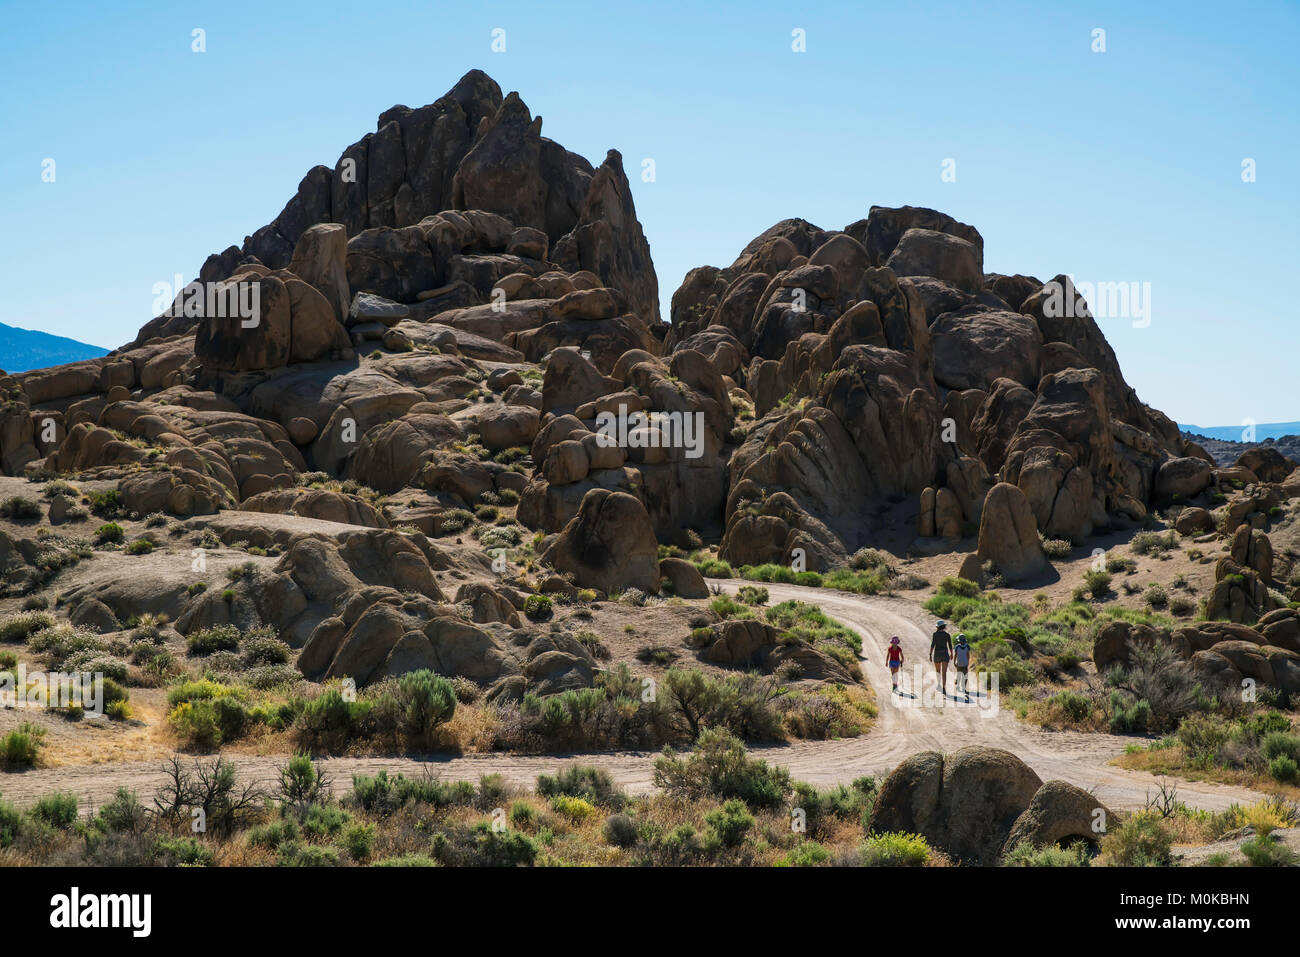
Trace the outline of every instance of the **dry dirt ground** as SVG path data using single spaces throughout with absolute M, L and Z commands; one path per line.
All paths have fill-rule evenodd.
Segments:
M 753 754 L 789 768 L 794 777 L 821 786 L 847 782 L 864 774 L 884 775 L 910 754 L 929 749 L 948 751 L 975 744 L 1007 749 L 1027 762 L 1044 780 L 1059 778 L 1091 791 L 1112 808 L 1143 807 L 1161 782 L 1152 775 L 1112 767 L 1108 763 L 1134 739 L 1108 735 L 1043 731 L 1023 725 L 990 694 L 975 694 L 970 704 L 937 694 L 925 657 L 933 620 L 913 599 L 881 596 L 868 597 L 797 585 L 767 585 L 773 603 L 793 598 L 814 603 L 863 637 L 863 669 L 880 705 L 880 716 L 869 735 L 835 741 L 801 741 L 786 745 L 755 748 Z M 343 757 L 322 761 L 338 792 L 350 790 L 352 774 L 372 774 L 383 768 L 409 775 L 431 774 L 442 778 L 475 780 L 482 774 L 499 773 L 516 786 L 533 786 L 537 777 L 575 759 L 605 768 L 633 794 L 651 791 L 655 753 L 623 752 L 580 755 L 527 756 L 503 754 L 415 757 Z M 68 789 L 93 806 L 104 803 L 122 785 L 147 796 L 162 782 L 159 761 L 117 760 L 100 763 L 43 768 L 0 776 L 0 792 L 9 801 L 23 807 L 49 791 Z M 1218 811 L 1234 803 L 1252 803 L 1263 796 L 1248 789 L 1207 783 L 1179 781 L 1178 798 L 1190 805 Z M 284 756 L 231 753 L 229 757 L 243 778 L 271 785 Z M 884 648 L 892 635 L 900 636 L 905 652 L 904 695 L 892 695 L 888 673 L 882 664 Z M 716 583 L 733 593 L 742 582 L 727 579 Z M 131 752 L 123 741 L 123 758 Z

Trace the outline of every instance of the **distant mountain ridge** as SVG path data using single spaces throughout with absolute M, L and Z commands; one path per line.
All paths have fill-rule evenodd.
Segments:
M 1246 426 L 1240 425 L 1213 427 L 1205 427 L 1179 422 L 1179 428 L 1184 432 L 1232 442 L 1242 442 Z M 1300 421 L 1277 423 L 1257 423 L 1254 427 L 1255 432 L 1254 441 L 1261 442 L 1268 438 L 1277 439 L 1287 436 L 1300 434 Z
M 38 331 L 19 328 L 0 323 L 0 369 L 10 373 L 22 372 L 106 355 L 109 350 L 67 338 Z

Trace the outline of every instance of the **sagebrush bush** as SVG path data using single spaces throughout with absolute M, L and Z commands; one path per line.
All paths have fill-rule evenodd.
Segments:
M 654 783 L 671 795 L 693 800 L 708 796 L 725 799 L 736 797 L 755 809 L 779 807 L 793 790 L 789 774 L 785 768 L 769 765 L 761 759 L 749 759 L 740 740 L 722 729 L 712 728 L 701 733 L 692 752 L 679 756 L 670 747 L 656 760 L 653 775 Z
M 862 863 L 866 866 L 923 866 L 929 858 L 929 846 L 923 836 L 899 832 L 888 832 L 867 838 L 862 849 Z

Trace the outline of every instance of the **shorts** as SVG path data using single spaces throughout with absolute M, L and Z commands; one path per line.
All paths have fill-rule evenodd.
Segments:
M 955 664 L 954 666 L 956 670 L 960 673 L 965 674 L 968 670 L 968 665 Z
M 889 663 L 888 667 L 891 672 L 897 672 L 901 667 L 901 662 L 895 661 Z
M 950 662 L 949 656 L 945 655 L 935 655 L 932 660 L 934 664 L 946 663 Z

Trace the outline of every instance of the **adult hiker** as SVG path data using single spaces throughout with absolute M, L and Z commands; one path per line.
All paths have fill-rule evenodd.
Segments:
M 951 637 L 946 630 L 946 623 L 943 619 L 936 622 L 936 629 L 932 637 L 929 654 L 930 660 L 934 663 L 942 692 L 945 696 L 947 695 L 946 686 L 948 663 L 951 657 L 952 647 Z
M 891 638 L 887 654 L 887 663 L 890 671 L 893 693 L 898 691 L 899 672 L 904 658 L 900 638 L 896 636 Z
M 955 692 L 964 693 L 966 702 L 970 702 L 970 695 L 967 682 L 970 657 L 970 648 L 967 638 L 964 634 L 958 634 L 953 653 L 953 662 L 956 669 Z

